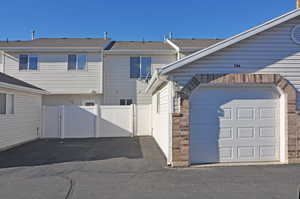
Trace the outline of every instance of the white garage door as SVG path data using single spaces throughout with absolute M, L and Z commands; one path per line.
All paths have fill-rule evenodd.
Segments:
M 200 88 L 195 91 L 191 97 L 191 125 L 190 146 L 191 164 L 200 163 L 231 162 L 247 162 L 270 161 L 278 161 L 279 157 L 280 139 L 279 135 L 280 127 L 280 107 L 279 94 L 272 88 Z

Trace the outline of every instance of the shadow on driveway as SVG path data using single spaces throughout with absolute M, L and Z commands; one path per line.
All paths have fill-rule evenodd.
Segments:
M 140 141 L 140 138 L 101 138 L 97 139 L 93 138 L 91 139 L 43 139 L 31 142 L 15 148 L 6 151 L 0 152 L 0 168 L 4 168 L 28 166 L 35 166 L 78 161 L 89 161 L 102 160 L 116 158 L 141 159 L 143 158 Z

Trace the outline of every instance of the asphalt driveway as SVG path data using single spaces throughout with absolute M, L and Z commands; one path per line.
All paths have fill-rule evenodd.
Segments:
M 152 138 L 145 137 L 143 138 L 84 139 L 78 140 L 40 140 L 0 153 L 0 198 L 11 199 L 53 199 L 67 198 L 82 199 L 99 198 L 104 199 L 167 198 L 173 199 L 192 198 L 220 198 L 224 199 L 241 198 L 263 198 L 298 199 L 298 193 L 300 182 L 300 165 L 261 166 L 225 167 L 178 169 L 165 168 L 165 161 Z

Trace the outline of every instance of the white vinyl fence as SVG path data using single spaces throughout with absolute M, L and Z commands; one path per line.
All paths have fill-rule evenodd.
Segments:
M 126 106 L 99 106 L 43 106 L 43 120 L 42 137 L 49 138 L 78 138 L 101 137 L 122 137 L 146 135 L 151 135 L 150 105 Z
M 114 137 L 133 136 L 133 106 L 100 106 L 99 117 L 99 137 Z
M 151 113 L 151 105 L 139 105 L 135 106 L 135 135 L 138 136 L 148 136 L 152 134 L 151 131 L 152 126 Z

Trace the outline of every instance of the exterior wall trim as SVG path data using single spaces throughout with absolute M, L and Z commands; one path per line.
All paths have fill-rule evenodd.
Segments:
M 286 100 L 287 106 L 287 129 L 288 162 L 300 162 L 300 113 L 297 109 L 296 104 L 296 90 L 288 81 L 278 74 L 200 74 L 196 75 L 179 91 L 180 103 L 180 109 L 179 113 L 172 113 L 172 143 L 173 141 L 172 150 L 172 167 L 186 167 L 190 166 L 189 147 L 190 112 L 189 105 L 190 104 L 189 100 L 192 93 L 200 84 L 212 84 L 210 85 L 223 84 L 272 84 L 283 91 L 288 99 Z

